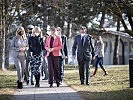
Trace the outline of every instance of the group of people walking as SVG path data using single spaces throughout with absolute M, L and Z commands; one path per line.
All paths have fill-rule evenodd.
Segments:
M 57 87 L 59 87 L 64 77 L 64 60 L 68 57 L 67 44 L 67 38 L 66 36 L 61 34 L 63 30 L 59 27 L 56 27 L 58 28 L 52 27 L 50 29 L 50 33 L 52 34 L 47 35 L 44 37 L 40 28 L 32 26 L 33 27 L 29 27 L 28 33 L 26 35 L 25 30 L 23 27 L 19 27 L 16 32 L 16 36 L 13 38 L 11 46 L 14 52 L 13 54 L 14 58 L 14 62 L 16 67 L 18 79 L 17 83 L 17 87 L 20 89 L 24 88 L 23 87 L 23 78 L 25 74 L 25 77 L 26 83 L 29 84 L 29 76 L 31 80 L 31 85 L 34 85 L 33 79 L 33 75 L 34 76 L 36 83 L 35 82 L 35 87 L 40 87 L 40 83 L 41 71 L 42 68 L 44 70 L 45 74 L 44 80 L 48 78 L 49 87 L 53 87 L 53 84 L 56 83 Z M 98 68 L 98 64 L 100 65 L 103 70 L 105 74 L 103 75 L 109 75 L 103 66 L 104 48 L 104 46 L 102 40 L 100 36 L 96 37 L 96 41 L 95 46 L 92 45 L 91 36 L 87 34 L 87 30 L 86 27 L 82 26 L 83 27 L 80 27 L 79 35 L 75 36 L 74 42 L 72 48 L 72 53 L 74 60 L 77 54 L 77 58 L 79 67 L 79 75 L 80 77 L 81 85 L 84 84 L 85 77 L 84 73 L 86 68 L 86 85 L 90 84 L 90 66 L 91 60 L 94 60 L 96 56 L 96 63 L 95 70 L 92 76 L 95 76 L 96 73 Z M 47 70 L 47 65 L 48 67 L 48 73 Z M 30 73 L 29 73 L 31 70 L 31 76 Z
M 14 54 L 13 52 L 15 66 L 16 66 L 18 78 L 17 85 L 18 88 L 21 89 L 23 88 L 23 78 L 25 74 L 25 79 L 28 85 L 29 81 L 29 76 L 31 76 L 31 81 L 31 85 L 34 85 L 33 79 L 33 75 L 34 77 L 36 82 L 35 87 L 40 87 L 40 82 L 41 70 L 44 65 L 46 67 L 47 65 L 45 57 L 47 58 L 48 66 L 48 71 L 47 73 L 47 68 L 44 68 L 46 72 L 45 74 L 45 78 L 43 79 L 48 79 L 48 83 L 50 84 L 50 88 L 51 86 L 52 88 L 54 81 L 57 85 L 58 88 L 61 83 L 59 82 L 62 82 L 64 74 L 64 64 L 63 62 L 65 58 L 67 58 L 68 54 L 67 56 L 66 37 L 62 35 L 61 34 L 61 29 L 59 26 L 58 28 L 52 27 L 50 29 L 51 33 L 49 36 L 43 37 L 41 29 L 38 27 L 36 27 L 29 29 L 32 30 L 27 33 L 29 34 L 26 34 L 24 29 L 23 27 L 19 27 L 16 32 L 16 36 L 13 38 L 11 47 L 12 47 Z M 29 68 L 31 72 L 31 75 L 29 73 Z

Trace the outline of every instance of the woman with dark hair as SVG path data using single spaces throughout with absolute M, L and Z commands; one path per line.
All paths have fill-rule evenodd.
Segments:
M 104 72 L 104 76 L 108 75 L 108 74 L 104 67 L 103 68 L 103 64 L 104 50 L 104 44 L 102 40 L 101 36 L 97 36 L 94 48 L 96 59 L 95 65 L 95 69 L 92 75 L 90 76 L 92 77 L 96 75 L 98 68 L 98 64 L 99 64 L 101 68 Z
M 49 81 L 48 81 L 50 85 L 51 88 L 53 86 L 53 82 L 55 81 L 57 85 L 58 88 L 60 84 L 59 81 L 60 81 L 59 76 L 59 57 L 61 56 L 61 52 L 60 52 L 62 48 L 62 44 L 61 37 L 56 34 L 56 30 L 55 27 L 51 27 L 50 29 L 51 31 L 51 35 L 48 37 L 47 37 L 45 45 L 45 49 L 47 50 L 47 56 L 46 54 L 48 61 L 48 65 L 49 77 Z

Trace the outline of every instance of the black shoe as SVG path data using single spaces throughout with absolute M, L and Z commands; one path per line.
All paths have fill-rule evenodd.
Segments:
M 22 89 L 23 87 L 23 86 L 22 82 L 19 82 L 19 89 Z
M 47 80 L 49 78 L 46 77 L 41 80 Z
M 31 82 L 31 85 L 34 85 L 34 82 Z
M 59 82 L 56 83 L 58 88 L 60 86 L 60 82 Z
M 29 80 L 27 80 L 26 84 L 29 85 Z
M 85 82 L 81 81 L 81 85 L 84 85 L 84 83 Z
M 35 87 L 40 87 L 40 84 L 36 84 Z
M 91 84 L 87 83 L 85 84 L 89 86 Z
M 53 83 L 52 85 L 51 83 L 49 87 L 53 87 Z

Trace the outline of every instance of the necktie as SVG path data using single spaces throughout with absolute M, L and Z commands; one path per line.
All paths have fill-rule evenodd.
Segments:
M 82 36 L 81 41 L 82 43 L 82 47 L 84 43 L 84 36 Z

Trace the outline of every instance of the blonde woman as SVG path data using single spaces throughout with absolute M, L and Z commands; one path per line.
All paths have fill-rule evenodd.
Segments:
M 35 87 L 40 87 L 40 71 L 42 63 L 42 50 L 44 50 L 44 45 L 42 36 L 42 32 L 40 28 L 39 27 L 35 27 L 32 31 L 32 35 L 29 39 L 29 43 L 28 41 L 29 45 L 29 49 L 31 58 L 30 60 L 31 72 L 34 76 L 36 81 Z
M 25 31 L 23 27 L 19 27 L 16 32 L 16 36 L 13 38 L 11 46 L 14 52 L 13 54 L 15 66 L 16 66 L 17 74 L 18 77 L 17 86 L 20 90 L 21 89 L 23 88 L 23 83 L 22 85 L 23 79 L 23 77 L 26 65 L 26 51 L 28 48 L 28 44 L 27 39 L 25 33 Z

